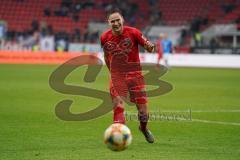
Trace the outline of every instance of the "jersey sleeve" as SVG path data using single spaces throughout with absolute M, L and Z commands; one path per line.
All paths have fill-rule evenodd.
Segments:
M 137 42 L 142 46 L 144 46 L 145 42 L 146 40 L 147 42 L 147 38 L 143 36 L 142 32 L 137 29 L 134 29 L 134 35 L 136 39 Z

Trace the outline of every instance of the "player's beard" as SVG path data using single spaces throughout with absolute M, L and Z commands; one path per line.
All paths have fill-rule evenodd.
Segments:
M 114 33 L 119 34 L 122 32 L 122 25 L 117 25 L 119 26 L 112 26 L 112 29 Z

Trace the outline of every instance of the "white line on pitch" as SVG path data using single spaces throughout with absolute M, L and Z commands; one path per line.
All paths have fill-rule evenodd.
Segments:
M 199 119 L 192 119 L 193 122 L 198 122 L 207 123 L 218 124 L 225 125 L 229 125 L 240 126 L 240 123 L 232 122 L 228 122 L 214 121 L 205 120 Z
M 158 111 L 163 112 L 191 112 L 189 111 L 197 113 L 206 112 L 206 113 L 209 112 L 209 113 L 214 112 L 224 112 L 222 113 L 227 112 L 232 112 L 232 113 L 236 112 L 240 112 L 240 110 L 158 110 L 157 112 L 160 112 Z M 155 112 L 157 111 L 149 111 L 151 112 Z

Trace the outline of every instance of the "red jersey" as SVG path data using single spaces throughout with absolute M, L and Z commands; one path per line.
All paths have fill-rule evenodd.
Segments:
M 141 73 L 141 68 L 139 56 L 139 50 L 138 45 L 144 46 L 146 39 L 138 29 L 132 27 L 124 26 L 123 31 L 121 35 L 113 35 L 112 30 L 108 30 L 101 35 L 101 45 L 104 51 L 105 60 L 108 67 L 111 73 L 110 91 L 112 98 L 119 96 L 127 98 L 128 93 L 129 91 L 130 97 L 132 102 L 145 104 L 147 101 L 144 85 L 144 79 Z
M 104 51 L 105 55 L 105 60 L 109 62 L 107 62 L 108 67 L 110 70 L 112 69 L 111 64 L 113 55 L 122 54 L 126 55 L 127 57 L 128 62 L 135 62 L 140 64 L 139 54 L 139 50 L 138 45 L 144 46 L 145 41 L 147 40 L 138 29 L 131 27 L 127 26 L 123 26 L 123 31 L 121 35 L 115 35 L 113 34 L 111 29 L 109 30 L 108 30 L 101 35 L 101 45 Z
M 157 47 L 158 59 L 161 59 L 163 55 L 163 51 L 162 42 L 163 41 L 159 40 L 157 42 Z

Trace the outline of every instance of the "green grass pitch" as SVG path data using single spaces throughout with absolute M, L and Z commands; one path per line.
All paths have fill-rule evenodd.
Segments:
M 112 122 L 112 113 L 109 113 L 99 118 L 85 122 L 71 122 L 63 121 L 57 118 L 54 112 L 55 106 L 60 100 L 67 99 L 75 100 L 71 109 L 75 113 L 87 111 L 100 103 L 100 100 L 91 98 L 71 95 L 64 95 L 53 90 L 49 87 L 48 80 L 49 76 L 57 66 L 53 65 L 0 65 L 0 160 L 80 160 L 92 159 L 96 160 L 117 159 L 134 159 L 138 160 L 142 159 L 181 160 L 228 160 L 239 159 L 240 155 L 240 69 L 234 69 L 185 68 L 173 68 L 161 78 L 173 85 L 174 89 L 169 93 L 159 97 L 149 98 L 149 105 L 150 111 L 155 111 L 159 110 L 163 112 L 167 111 L 171 111 L 175 114 L 191 114 L 187 112 L 191 108 L 192 114 L 192 121 L 188 120 L 174 120 L 160 119 L 149 122 L 149 126 L 154 134 L 156 139 L 155 144 L 148 144 L 138 130 L 138 122 L 129 120 L 127 124 L 131 130 L 133 135 L 133 142 L 127 150 L 120 152 L 114 152 L 107 149 L 103 142 L 103 134 L 105 130 Z M 66 82 L 98 89 L 108 91 L 108 73 L 106 67 L 102 70 L 95 83 L 89 84 L 81 80 L 86 69 L 82 68 L 74 71 L 68 78 Z M 128 112 L 136 112 L 135 106 L 126 106 Z

